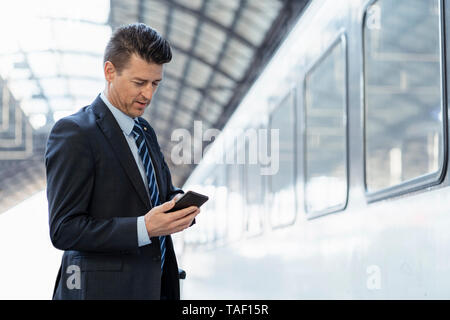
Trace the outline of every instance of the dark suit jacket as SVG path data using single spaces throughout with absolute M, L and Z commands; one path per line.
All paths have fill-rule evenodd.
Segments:
M 47 193 L 49 208 L 50 237 L 54 246 L 64 252 L 55 287 L 53 299 L 179 299 L 179 287 L 178 268 L 171 238 L 169 235 L 166 241 L 166 255 L 163 276 L 160 275 L 161 256 L 158 237 L 151 238 L 152 243 L 138 248 L 137 229 L 137 217 L 145 214 L 152 208 L 140 173 L 122 131 L 111 112 L 99 96 L 91 105 L 83 108 L 77 113 L 60 120 L 54 126 L 49 136 L 45 158 L 47 177 Z M 139 118 L 147 126 L 146 137 L 155 169 L 161 203 L 166 202 L 182 191 L 173 187 L 169 170 L 160 150 L 154 130 L 144 119 Z M 80 275 L 79 288 L 73 288 L 76 283 L 74 276 Z

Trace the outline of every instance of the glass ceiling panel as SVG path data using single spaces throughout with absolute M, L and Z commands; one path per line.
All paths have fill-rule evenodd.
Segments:
M 82 80 L 72 79 L 68 78 L 68 86 L 70 94 L 76 96 L 86 97 L 90 97 L 93 99 L 103 90 L 104 86 L 104 81 L 102 80 L 97 81 L 87 80 Z
M 22 109 L 25 113 L 29 114 L 36 113 L 46 113 L 48 110 L 48 105 L 46 101 L 42 99 L 32 99 L 28 100 L 23 100 L 21 104 Z
M 201 113 L 210 123 L 214 123 L 216 121 L 220 114 L 222 109 L 220 105 L 218 105 L 213 102 L 208 98 L 206 98 L 206 100 L 202 108 Z
M 163 79 L 161 83 L 164 88 L 163 90 L 158 89 L 157 93 L 162 91 L 171 90 L 178 90 L 179 86 L 179 81 L 168 76 L 169 72 L 168 69 L 165 69 L 164 73 L 168 75 L 164 76 L 163 75 Z M 169 64 L 170 66 L 170 63 Z
M 144 5 L 144 16 L 146 16 L 158 18 L 159 21 L 168 19 L 167 18 L 168 9 L 167 6 L 162 6 L 159 1 L 154 1 L 148 0 L 143 3 Z
M 228 48 L 220 64 L 220 66 L 223 70 L 227 70 L 228 73 L 235 79 L 241 79 L 243 75 L 246 70 L 247 64 L 243 61 L 237 57 L 232 54 L 234 53 L 232 49 Z
M 202 25 L 200 32 L 198 36 L 198 41 L 194 51 L 197 55 L 205 58 L 209 63 L 214 64 L 216 63 L 226 37 L 226 33 L 220 30 L 221 29 L 216 28 L 209 24 L 207 23 Z
M 205 86 L 208 81 L 209 77 L 211 73 L 211 68 L 205 64 L 200 62 L 197 60 L 192 60 L 191 63 L 189 73 L 187 76 L 188 82 L 189 83 L 196 87 L 201 87 Z
M 186 107 L 190 109 L 195 109 L 197 106 L 201 98 L 201 94 L 197 91 L 192 89 L 186 88 L 185 88 L 181 97 L 181 100 Z
M 192 113 L 190 111 L 182 107 L 182 108 L 179 109 L 179 111 L 177 111 L 177 115 L 176 115 L 175 119 L 179 119 L 178 118 L 181 120 L 182 119 L 186 121 L 186 120 L 190 120 L 192 116 L 191 117 Z
M 74 105 L 74 99 L 70 97 L 56 97 L 52 98 L 49 98 L 50 105 L 54 111 L 66 111 L 68 110 L 75 111 L 77 107 L 75 106 Z M 80 109 L 83 106 L 79 106 Z
M 217 21 L 226 27 L 230 27 L 231 23 L 232 23 L 235 12 L 239 4 L 239 0 L 229 0 L 227 1 L 211 1 L 207 2 L 206 11 L 206 15 L 210 17 L 214 20 Z
M 22 80 L 14 80 L 10 79 L 8 82 L 8 87 L 14 95 L 14 98 L 17 100 L 28 98 L 31 98 L 32 95 L 36 95 L 40 93 L 40 91 L 37 85 L 36 81 Z
M 259 4 L 255 5 L 247 5 L 243 10 L 240 19 L 240 21 L 250 26 L 258 27 L 261 30 L 266 30 L 272 21 L 266 18 L 264 12 L 265 11 L 264 7 L 264 3 L 262 0 Z M 277 12 L 277 10 L 274 11 Z
M 190 50 L 193 38 L 195 32 L 195 26 L 187 24 L 185 26 L 183 21 L 176 18 L 177 14 L 174 13 L 174 19 L 173 19 L 169 35 L 169 41 L 175 45 L 185 50 Z
M 37 13 L 39 17 L 43 17 L 47 16 L 61 18 L 68 18 L 76 20 L 83 20 L 101 24 L 107 21 L 109 13 L 109 1 L 99 0 L 83 0 L 71 1 L 51 0 L 29 1 L 23 0 L 16 2 L 21 3 L 26 2 L 28 9 Z
M 21 68 L 19 69 L 12 69 L 9 74 L 10 77 L 6 78 L 6 79 L 11 81 L 12 82 L 20 80 L 26 80 L 30 78 L 31 74 L 30 70 L 29 69 L 25 69 Z
M 252 59 L 254 52 L 253 50 L 244 44 L 240 41 L 235 39 L 231 39 L 229 44 L 229 48 L 233 51 L 233 55 L 235 55 L 248 61 L 248 60 Z
M 262 30 L 254 26 L 243 24 L 237 26 L 237 29 L 240 34 L 246 39 L 251 39 L 251 41 L 255 43 L 259 43 L 263 41 L 265 34 L 260 31 Z
M 256 3 L 250 2 L 247 3 L 247 7 L 243 10 L 242 15 L 238 21 L 236 25 L 236 31 L 249 41 L 255 44 L 259 44 L 263 39 L 267 30 L 273 22 L 273 20 L 278 12 L 280 6 L 279 2 L 272 1 L 269 3 L 264 1 L 260 1 Z M 267 13 L 270 11 L 272 13 Z
M 264 8 L 259 10 L 259 13 L 264 20 L 273 21 L 279 13 L 280 8 L 281 10 L 282 2 L 280 1 L 275 1 L 273 2 L 265 3 L 263 4 Z M 259 4 L 252 2 L 248 4 L 248 7 L 251 8 L 256 5 L 256 6 Z
M 111 28 L 106 25 L 93 25 L 93 24 L 75 21 L 59 21 L 57 20 L 53 22 L 53 32 L 55 40 L 56 49 L 67 51 L 79 51 L 96 53 L 102 56 L 103 54 L 106 43 L 103 41 L 99 41 L 99 39 L 108 40 L 111 33 Z
M 175 119 L 175 126 L 180 128 L 184 128 L 189 127 L 192 122 L 192 119 L 191 114 L 186 112 L 182 109 L 180 109 L 180 112 L 177 112 L 177 116 Z
M 0 75 L 7 81 L 13 95 L 21 104 L 26 115 L 35 114 L 34 120 L 30 119 L 34 127 L 42 122 L 43 117 L 39 117 L 39 113 L 45 115 L 50 107 L 50 112 L 59 111 L 55 118 L 62 115 L 61 109 L 72 112 L 90 102 L 103 87 L 102 57 L 104 48 L 111 34 L 111 29 L 107 22 L 109 14 L 109 0 L 81 0 L 75 1 L 43 0 L 39 1 L 15 0 L 15 1 L 0 1 L 0 36 L 2 43 L 0 50 Z M 73 78 L 77 80 L 77 85 L 70 82 Z M 11 26 L 14 26 L 14 32 L 11 32 Z M 82 81 L 88 82 L 83 86 Z
M 176 2 L 181 4 L 186 7 L 196 10 L 199 10 L 201 7 L 204 1 L 208 1 L 206 0 L 177 0 Z
M 73 113 L 77 111 L 83 107 L 88 105 L 92 103 L 94 101 L 95 97 L 76 97 L 78 98 L 74 100 L 74 103 L 71 109 L 71 112 L 69 113 Z
M 60 111 L 55 110 L 53 114 L 53 119 L 55 122 L 62 118 L 70 115 L 74 113 L 75 111 L 64 110 Z
M 40 84 L 47 96 L 63 96 L 67 94 L 67 84 L 65 80 L 63 79 L 54 78 L 50 79 L 41 79 Z
M 20 49 L 27 52 L 54 49 L 54 39 L 52 26 L 51 21 L 36 18 L 32 18 L 28 22 L 32 24 L 32 32 L 31 32 L 25 28 L 18 28 L 15 32 L 16 41 L 18 44 Z
M 166 26 L 165 19 L 163 20 L 158 21 L 155 19 L 148 19 L 148 17 L 145 21 L 145 23 L 151 25 L 153 29 L 154 29 L 160 33 L 163 34 Z
M 7 76 L 11 71 L 14 67 L 15 58 L 13 55 L 7 54 L 0 54 L 0 77 L 3 79 L 7 79 Z
M 157 5 L 153 2 L 148 3 L 144 1 L 144 11 L 141 13 L 145 20 L 144 22 L 156 29 L 159 33 L 164 34 L 166 26 L 167 18 L 168 11 L 166 6 Z
M 229 45 L 223 58 L 221 62 L 221 67 L 225 70 L 232 74 L 235 79 L 241 79 L 247 68 L 249 63 L 252 58 L 253 52 L 250 48 L 243 44 L 239 41 L 235 39 L 231 39 Z
M 36 53 L 31 53 L 27 54 L 27 58 L 29 65 L 33 71 L 34 75 L 39 78 L 44 77 L 56 76 L 59 70 L 58 66 L 60 59 L 60 55 L 56 55 L 50 51 L 46 52 Z
M 201 57 L 207 62 L 212 65 L 214 65 L 217 61 L 221 46 L 221 44 L 214 47 L 209 43 L 203 40 L 204 39 L 199 39 L 196 46 L 195 45 L 194 53 L 196 56 Z
M 89 56 L 77 54 L 63 54 L 61 61 L 61 73 L 65 75 L 85 76 L 90 77 L 95 77 L 99 79 L 103 79 L 102 57 L 96 58 Z
M 110 1 L 114 1 L 114 11 L 112 12 L 111 19 L 113 21 L 135 21 L 137 16 L 138 5 L 136 0 L 124 2 L 125 1 L 116 1 L 112 0 Z
M 156 95 L 161 96 L 166 99 L 173 100 L 176 98 L 177 94 L 178 91 L 176 89 L 168 87 L 165 87 L 164 90 L 158 90 L 158 93 L 157 91 Z
M 280 9 L 282 5 L 282 1 L 248 1 L 247 4 L 247 8 L 252 11 L 256 15 L 264 17 L 265 16 L 268 18 L 272 17 L 273 18 L 277 14 L 278 14 Z
M 170 63 L 164 66 L 164 69 L 173 76 L 178 77 L 176 78 L 181 78 L 185 65 L 187 59 L 186 55 L 174 49 L 173 51 L 172 49 L 172 59 Z M 164 83 L 167 79 L 163 79 Z
M 165 124 L 160 121 L 152 121 L 154 120 L 150 117 L 148 121 L 149 121 L 152 126 L 153 127 L 154 127 L 156 133 L 158 138 L 158 142 L 160 143 L 161 146 L 160 136 L 158 134 L 164 131 L 165 127 Z
M 178 10 L 174 10 L 173 12 L 172 10 L 172 26 L 174 26 L 183 30 L 186 30 L 186 32 L 192 33 L 197 25 L 197 19 L 192 15 L 182 11 Z
M 224 42 L 226 37 L 226 33 L 222 30 L 209 23 L 204 23 L 202 26 L 201 32 L 201 36 L 203 37 L 205 41 L 209 42 L 214 46 L 215 46 Z
M 235 84 L 233 81 L 226 77 L 218 73 L 216 73 L 213 80 L 212 81 L 211 88 L 214 88 L 214 90 L 223 91 L 223 90 L 228 91 L 234 90 Z
M 162 118 L 167 120 L 168 119 L 172 116 L 173 113 L 172 104 L 164 102 L 160 102 L 158 105 L 158 109 L 156 111 L 158 120 L 159 120 L 161 116 Z
M 217 89 L 215 90 L 210 90 L 209 95 L 210 96 L 217 101 L 224 105 L 228 102 L 231 97 L 232 93 L 231 91 L 222 89 Z

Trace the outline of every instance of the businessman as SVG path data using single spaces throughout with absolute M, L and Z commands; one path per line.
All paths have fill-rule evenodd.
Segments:
M 50 235 L 53 245 L 64 252 L 52 299 L 179 299 L 179 280 L 177 263 L 170 234 L 187 229 L 201 210 L 194 206 L 166 214 L 183 191 L 173 186 L 169 169 L 160 150 L 154 130 L 142 116 L 163 77 L 163 65 L 172 59 L 170 44 L 153 29 L 143 24 L 131 24 L 119 28 L 114 32 L 105 49 L 104 64 L 105 88 L 90 105 L 56 123 L 49 136 L 45 158 L 47 177 Z

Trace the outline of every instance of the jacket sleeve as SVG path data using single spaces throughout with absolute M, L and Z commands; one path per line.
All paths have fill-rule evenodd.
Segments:
M 70 250 L 100 252 L 113 252 L 134 249 L 138 246 L 137 233 L 137 217 L 120 217 L 120 213 L 110 215 L 119 217 L 104 219 L 98 219 L 89 214 L 89 206 L 95 182 L 95 159 L 88 138 L 73 119 L 65 118 L 56 123 L 49 136 L 45 158 L 47 181 L 47 193 L 49 213 L 50 238 L 55 247 L 62 250 Z

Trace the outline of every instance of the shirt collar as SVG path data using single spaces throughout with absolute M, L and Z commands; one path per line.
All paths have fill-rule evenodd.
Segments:
M 126 135 L 130 135 L 134 127 L 135 123 L 134 124 L 134 119 L 124 113 L 116 107 L 111 104 L 105 95 L 103 91 L 102 91 L 100 95 L 101 98 L 106 105 L 112 113 L 118 123 L 120 127 Z

